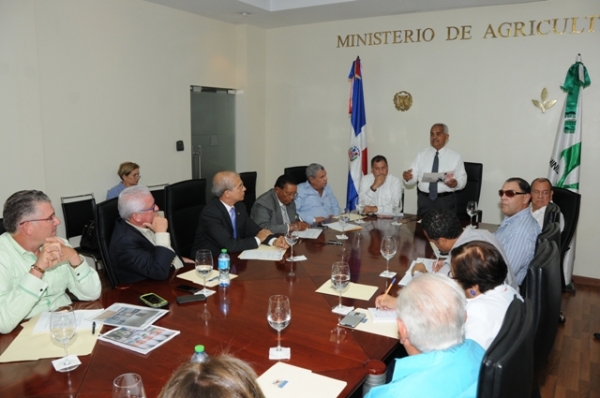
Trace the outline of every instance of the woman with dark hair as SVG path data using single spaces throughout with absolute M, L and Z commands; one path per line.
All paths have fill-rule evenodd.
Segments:
M 486 350 L 495 338 L 502 325 L 506 311 L 515 296 L 521 297 L 515 289 L 504 283 L 508 270 L 507 266 L 500 252 L 491 244 L 481 241 L 473 241 L 452 249 L 451 276 L 463 289 L 467 298 L 467 319 L 465 325 L 465 337 L 476 341 Z

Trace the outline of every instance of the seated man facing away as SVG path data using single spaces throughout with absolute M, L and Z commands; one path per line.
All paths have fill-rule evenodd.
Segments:
M 501 211 L 506 215 L 495 235 L 501 243 L 505 251 L 509 266 L 513 271 L 517 282 L 520 286 L 526 275 L 528 266 L 534 255 L 537 238 L 541 230 L 537 222 L 533 217 L 529 209 L 529 202 L 531 198 L 530 191 L 530 185 L 524 180 L 520 178 L 510 178 L 504 184 L 499 193 L 501 200 Z
M 301 231 L 306 229 L 310 226 L 298 218 L 294 199 L 297 194 L 297 186 L 290 176 L 284 174 L 277 178 L 274 188 L 269 190 L 257 198 L 252 208 L 251 217 L 261 228 L 265 228 L 277 234 L 285 234 L 289 231 Z
M 301 219 L 311 224 L 320 222 L 332 216 L 336 216 L 340 214 L 340 208 L 337 200 L 328 184 L 327 174 L 323 166 L 319 164 L 313 163 L 307 167 L 306 171 L 307 181 L 298 185 L 298 194 L 295 199 L 296 207 Z
M 101 285 L 98 275 L 78 253 L 69 245 L 67 241 L 56 236 L 57 227 L 60 223 L 49 198 L 41 191 L 30 190 L 17 192 L 9 197 L 3 207 L 3 221 L 6 232 L 0 236 L 0 333 L 9 333 L 24 319 L 28 319 L 45 311 L 52 311 L 60 307 L 71 304 L 69 297 L 66 293 L 66 288 L 80 300 L 97 300 L 101 293 Z
M 109 248 L 109 254 L 113 265 L 118 284 L 133 283 L 146 279 L 163 280 L 168 278 L 171 265 L 180 269 L 183 265 L 171 247 L 167 219 L 155 212 L 159 210 L 150 191 L 144 186 L 135 186 L 124 189 L 119 195 L 118 208 L 121 218 L 116 221 Z
M 371 173 L 361 178 L 359 192 L 359 199 L 365 206 L 364 213 L 393 214 L 393 207 L 400 206 L 398 210 L 401 210 L 402 184 L 400 179 L 388 173 L 388 166 L 387 159 L 381 155 L 377 155 L 371 159 Z
M 414 279 L 400 291 L 396 305 L 398 330 L 400 343 L 404 346 L 409 356 L 395 360 L 395 367 L 391 382 L 382 386 L 374 387 L 366 396 L 367 398 L 418 397 L 436 398 L 457 397 L 476 397 L 478 380 L 484 349 L 474 341 L 464 337 L 464 326 L 466 318 L 466 302 L 464 293 L 455 281 L 445 276 L 428 273 Z
M 287 249 L 288 246 L 283 236 L 276 237 L 267 229 L 262 229 L 249 217 L 243 202 L 246 189 L 238 174 L 232 171 L 223 171 L 216 174 L 213 179 L 212 193 L 214 197 L 204 208 L 201 213 L 196 233 L 191 255 L 193 259 L 199 249 L 207 249 L 211 251 L 215 260 L 221 252 L 224 247 L 230 253 L 237 253 L 249 249 L 256 249 L 262 243 Z

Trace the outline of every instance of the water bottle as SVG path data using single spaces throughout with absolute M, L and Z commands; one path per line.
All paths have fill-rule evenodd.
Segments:
M 225 287 L 230 285 L 230 258 L 227 253 L 227 249 L 222 249 L 220 254 L 218 258 L 219 282 L 219 286 Z
M 203 345 L 196 345 L 195 348 L 195 352 L 191 358 L 190 362 L 195 363 L 203 363 L 203 362 L 207 361 L 208 357 L 207 353 L 205 352 L 204 347 Z
M 228 315 L 230 305 L 229 288 L 228 286 L 220 286 L 218 290 L 219 290 L 219 303 L 220 309 L 222 313 L 225 317 Z

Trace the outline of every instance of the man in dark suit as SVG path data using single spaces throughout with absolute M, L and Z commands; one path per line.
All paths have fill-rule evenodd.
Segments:
M 213 179 L 213 185 L 211 191 L 214 197 L 204 208 L 201 213 L 191 254 L 193 258 L 199 249 L 209 249 L 216 259 L 219 254 L 224 247 L 230 253 L 235 253 L 250 249 L 256 249 L 262 243 L 283 248 L 288 247 L 283 237 L 275 237 L 270 230 L 260 228 L 248 215 L 243 201 L 246 190 L 238 174 L 232 171 L 224 171 L 216 174 Z
M 109 248 L 109 255 L 114 266 L 118 284 L 133 283 L 146 279 L 165 280 L 169 275 L 171 265 L 179 269 L 183 264 L 170 246 L 170 237 L 167 231 L 168 227 L 168 220 L 161 215 L 157 214 L 158 208 L 150 191 L 145 186 L 134 186 L 126 189 L 119 194 L 118 205 L 120 219 L 116 221 Z
M 276 182 L 274 188 L 269 190 L 260 196 L 255 202 L 252 208 L 251 217 L 260 227 L 268 229 L 274 233 L 285 234 L 292 231 L 301 231 L 310 228 L 308 224 L 299 219 L 296 210 L 294 199 L 297 194 L 297 185 L 290 176 L 284 174 L 279 177 Z

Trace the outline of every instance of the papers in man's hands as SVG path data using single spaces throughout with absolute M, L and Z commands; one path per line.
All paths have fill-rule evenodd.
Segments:
M 157 309 L 121 303 L 115 303 L 98 315 L 90 319 L 92 321 L 118 327 L 128 327 L 138 329 L 144 329 L 153 323 L 168 312 L 168 310 Z
M 114 329 L 100 336 L 99 339 L 143 354 L 146 354 L 168 341 L 180 333 L 179 331 L 159 327 L 151 325 L 143 329 L 137 329 L 122 327 Z
M 440 181 L 444 181 L 448 173 L 444 172 L 438 173 L 430 173 L 430 172 L 423 173 L 423 174 L 421 182 L 428 183 L 434 183 Z
M 298 367 L 282 362 L 277 362 L 257 379 L 259 385 L 264 394 L 268 398 L 300 398 L 311 397 L 329 398 L 337 397 L 343 390 L 347 384 L 346 382 L 313 373 L 311 370 Z
M 239 259 L 248 260 L 255 260 L 276 261 L 280 261 L 283 257 L 285 250 L 274 246 L 260 245 L 257 249 L 247 250 L 244 251 L 239 255 Z
M 422 263 L 424 264 L 427 271 L 428 272 L 433 272 L 433 264 L 438 261 L 436 260 L 438 259 L 434 259 L 416 258 L 418 259 L 414 260 L 409 268 L 406 272 L 405 276 L 400 280 L 399 285 L 404 286 L 406 286 L 413 279 L 412 272 L 413 267 L 418 263 Z
M 317 239 L 323 230 L 319 228 L 310 228 L 303 231 L 294 231 L 293 234 L 295 236 L 306 239 Z

